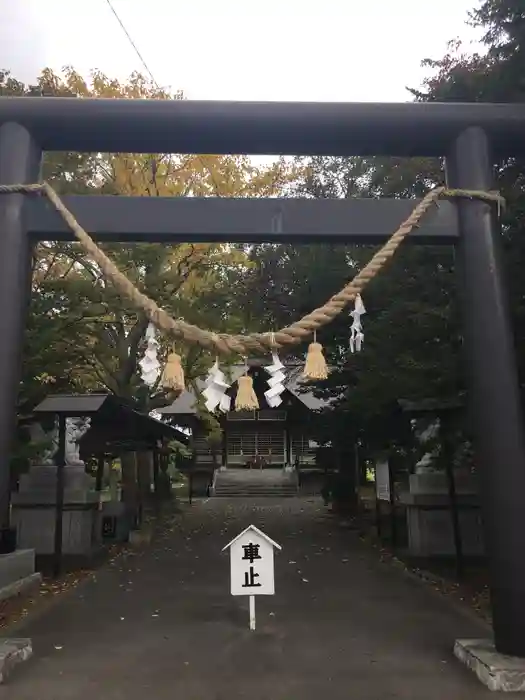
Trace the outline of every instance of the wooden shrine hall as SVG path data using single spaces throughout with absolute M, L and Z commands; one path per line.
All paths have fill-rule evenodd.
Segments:
M 187 389 L 171 405 L 159 410 L 163 417 L 175 426 L 186 427 L 192 429 L 195 466 L 199 471 L 206 467 L 212 470 L 218 467 L 237 468 L 282 468 L 287 465 L 299 464 L 303 466 L 313 465 L 315 461 L 315 443 L 312 417 L 323 408 L 323 402 L 314 396 L 313 391 L 300 381 L 301 366 L 288 366 L 285 370 L 287 377 L 281 405 L 272 409 L 266 402 L 264 393 L 268 388 L 267 381 L 269 377 L 264 368 L 264 362 L 250 359 L 248 371 L 253 380 L 254 389 L 258 397 L 259 411 L 230 411 L 226 414 L 216 413 L 221 425 L 221 442 L 214 442 L 207 439 L 205 422 L 199 417 L 205 409 L 198 407 L 198 399 L 194 391 Z M 227 393 L 231 396 L 233 407 L 237 388 L 237 381 L 246 371 L 243 363 L 224 370 L 232 385 Z M 194 382 L 198 393 L 204 388 L 204 378 Z

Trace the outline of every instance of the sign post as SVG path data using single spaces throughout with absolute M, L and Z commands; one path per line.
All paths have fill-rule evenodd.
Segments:
M 376 503 L 376 519 L 378 536 L 381 538 L 381 502 L 386 500 L 390 505 L 391 544 L 395 547 L 397 543 L 396 514 L 395 492 L 392 471 L 388 458 L 380 461 L 376 462 L 375 469 Z
M 229 543 L 221 551 L 230 550 L 231 595 L 249 595 L 249 624 L 251 631 L 256 629 L 255 595 L 274 595 L 275 591 L 274 564 L 274 549 L 282 550 L 280 546 L 252 524 Z
M 382 460 L 375 463 L 375 475 L 376 497 L 378 501 L 386 501 L 390 502 L 391 498 L 391 493 L 390 472 L 388 460 Z

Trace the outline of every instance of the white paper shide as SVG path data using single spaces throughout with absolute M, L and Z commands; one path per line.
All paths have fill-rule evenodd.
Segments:
M 156 338 L 156 330 L 154 324 L 149 324 L 145 336 L 147 344 L 144 356 L 142 360 L 138 363 L 141 369 L 141 377 L 143 382 L 150 387 L 154 386 L 158 379 L 161 371 L 161 366 L 157 356 L 159 344 Z
M 354 308 L 350 315 L 352 316 L 353 322 L 351 326 L 350 349 L 352 353 L 361 351 L 364 340 L 364 335 L 361 322 L 361 316 L 365 314 L 366 312 L 361 296 L 357 294 L 354 304 Z
M 286 379 L 286 375 L 283 370 L 285 368 L 283 364 L 276 353 L 272 353 L 272 364 L 265 367 L 266 372 L 270 374 L 270 378 L 267 382 L 269 389 L 263 393 L 267 403 L 270 408 L 278 407 L 282 402 L 281 394 L 285 391 L 285 387 L 284 383 Z
M 226 414 L 231 408 L 231 397 L 226 394 L 231 385 L 226 382 L 224 373 L 220 370 L 218 361 L 217 359 L 208 373 L 202 393 L 206 400 L 205 405 L 208 411 L 212 412 L 218 409 Z

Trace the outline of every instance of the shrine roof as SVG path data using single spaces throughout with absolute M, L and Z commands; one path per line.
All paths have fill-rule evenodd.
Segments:
M 327 406 L 327 402 L 320 399 L 314 395 L 313 388 L 309 389 L 308 384 L 302 380 L 301 375 L 302 366 L 296 365 L 289 365 L 284 369 L 288 376 L 284 387 L 307 408 L 312 411 L 320 410 Z M 197 398 L 194 389 L 188 388 L 180 394 L 178 398 L 170 405 L 157 410 L 161 415 L 197 415 Z M 245 372 L 245 365 L 241 363 L 223 369 L 227 379 L 233 386 Z M 205 388 L 205 378 L 195 380 L 195 388 L 200 392 Z M 250 366 L 259 368 L 260 362 L 254 361 Z
M 174 440 L 187 444 L 188 438 L 183 432 L 159 420 L 139 411 L 127 402 L 111 394 L 95 393 L 91 394 L 60 394 L 47 396 L 33 411 L 37 417 L 45 415 L 61 415 L 71 417 L 91 417 L 91 426 L 80 442 L 87 451 L 106 450 L 124 450 L 153 446 L 159 441 Z

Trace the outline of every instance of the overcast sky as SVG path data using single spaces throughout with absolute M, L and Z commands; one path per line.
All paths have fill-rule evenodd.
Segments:
M 112 0 L 113 5 L 159 84 L 183 90 L 188 98 L 201 99 L 266 100 L 403 101 L 410 99 L 405 86 L 419 87 L 426 72 L 419 66 L 423 57 L 442 57 L 448 41 L 459 36 L 468 43 L 476 40 L 477 34 L 464 23 L 476 0 L 266 0 Z M 45 65 L 57 69 L 69 64 L 84 74 L 97 67 L 111 77 L 124 78 L 134 70 L 144 69 L 105 0 L 0 0 L 0 68 L 7 68 L 22 81 L 32 81 Z

